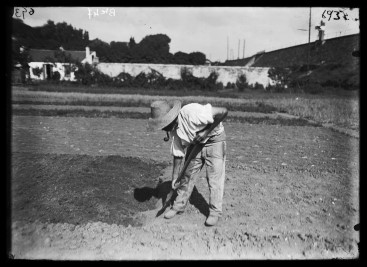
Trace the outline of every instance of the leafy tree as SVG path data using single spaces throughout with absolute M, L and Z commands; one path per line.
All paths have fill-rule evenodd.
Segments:
M 111 49 L 109 44 L 100 40 L 100 39 L 97 38 L 95 39 L 89 43 L 89 46 L 91 50 L 96 51 L 98 57 L 100 62 L 116 62 L 112 57 L 111 53 Z
M 96 52 L 101 62 L 119 62 L 142 63 L 179 64 L 189 64 L 198 65 L 205 64 L 205 55 L 199 52 L 195 52 L 188 54 L 181 52 L 177 52 L 174 56 L 169 52 L 171 39 L 166 34 L 161 34 L 149 35 L 145 37 L 137 44 L 132 36 L 128 43 L 120 42 L 111 42 L 110 44 L 98 39 L 89 40 L 89 33 L 81 29 L 77 29 L 65 22 L 60 23 L 56 23 L 49 19 L 43 26 L 37 27 L 31 27 L 25 24 L 19 19 L 13 19 L 13 37 L 17 39 L 20 44 L 31 49 L 45 49 L 58 50 L 61 45 L 66 50 L 84 50 L 87 45 Z
M 165 85 L 166 81 L 165 77 L 159 72 L 153 69 L 152 69 L 150 73 L 147 74 L 147 78 L 150 85 L 152 89 L 153 89 L 157 88 L 162 87 Z
M 243 74 L 242 74 L 237 78 L 236 82 L 236 86 L 240 92 L 243 92 L 248 86 L 248 84 L 246 76 Z
M 42 75 L 43 70 L 41 68 L 37 67 L 35 68 L 34 69 L 33 67 L 32 72 L 35 76 L 40 77 L 41 73 Z
M 14 41 L 12 45 L 12 62 L 13 67 L 18 64 L 20 64 L 22 69 L 26 69 L 29 67 L 28 64 L 31 60 L 31 57 L 29 53 L 29 49 L 23 46 L 18 42 Z
M 82 35 L 83 40 L 87 41 L 88 43 L 89 41 L 89 35 L 88 31 L 84 31 L 84 33 Z
M 48 56 L 43 59 L 45 61 L 43 62 L 48 62 L 53 64 L 55 67 L 55 63 L 68 63 L 75 64 L 78 62 L 77 60 L 72 58 L 71 54 L 65 51 L 61 50 L 56 50 L 55 52 L 54 50 L 54 55 L 55 56 L 51 57 Z
M 131 50 L 133 48 L 137 45 L 136 44 L 134 37 L 130 37 L 129 43 L 128 46 Z
M 116 77 L 116 85 L 119 85 L 129 87 L 133 86 L 133 81 L 134 79 L 130 74 L 123 72 Z
M 144 72 L 139 73 L 134 79 L 134 82 L 135 86 L 140 87 L 147 88 L 149 86 L 149 82 L 147 76 Z
M 291 70 L 288 68 L 276 67 L 272 67 L 274 68 L 270 68 L 268 72 L 268 77 L 274 81 L 275 83 L 274 87 L 278 88 L 279 89 L 283 89 L 288 87 L 290 82 L 291 82 Z
M 205 54 L 204 54 L 200 52 L 194 52 L 189 54 L 189 60 L 192 65 L 204 65 L 206 60 L 206 58 Z
M 110 44 L 110 47 L 112 56 L 112 60 L 114 60 L 114 62 L 128 62 L 131 58 L 130 50 L 127 43 L 125 42 L 116 42 L 112 41 Z
M 180 52 L 178 52 L 173 55 L 174 63 L 177 64 L 181 64 L 186 65 L 190 64 L 190 61 L 189 54 L 179 51 Z
M 154 35 L 149 35 L 143 38 L 136 46 L 132 48 L 132 54 L 134 62 L 149 63 L 165 63 L 171 59 L 171 56 L 169 52 L 169 44 L 171 40 L 167 35 L 163 34 L 158 34 Z
M 75 73 L 75 77 L 77 81 L 78 82 L 85 85 L 90 85 L 94 84 L 101 85 L 109 85 L 113 84 L 114 79 L 105 74 L 101 72 L 96 68 L 88 63 L 84 64 L 77 62 L 76 65 Z
M 84 64 L 84 65 L 78 62 L 76 65 L 75 77 L 78 82 L 82 84 L 87 85 L 91 84 L 93 81 L 93 71 L 94 71 L 93 67 L 89 64 L 88 63 Z
M 49 40 L 55 39 L 56 27 L 55 23 L 53 21 L 49 20 L 48 20 L 46 24 L 42 27 L 35 28 L 38 29 L 38 33 L 40 38 L 42 39 Z
M 13 19 L 12 28 L 12 35 L 13 43 L 14 43 L 19 46 L 30 47 L 32 47 L 33 44 L 37 43 L 38 39 L 33 28 L 25 24 L 24 24 L 23 20 L 19 19 Z
M 55 24 L 52 20 L 48 20 L 47 23 L 42 26 L 38 27 L 31 27 L 25 24 L 21 20 L 13 19 L 13 34 L 15 38 L 19 39 L 24 46 L 35 49 L 58 49 L 58 47 L 62 46 L 66 49 L 71 50 L 84 50 L 89 41 L 89 38 L 87 32 L 83 34 L 83 30 L 79 29 L 79 30 L 64 22 Z
M 60 77 L 61 77 L 60 73 L 57 71 L 56 71 L 52 73 L 52 80 L 57 82 L 60 81 Z

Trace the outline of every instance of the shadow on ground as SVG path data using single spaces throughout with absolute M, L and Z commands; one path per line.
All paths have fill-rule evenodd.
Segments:
M 149 201 L 153 197 L 158 199 L 157 207 L 162 207 L 167 200 L 167 196 L 171 190 L 171 181 L 164 181 L 166 182 L 159 183 L 156 188 L 146 187 L 138 188 L 134 189 L 134 198 L 140 202 L 144 202 Z M 203 196 L 202 196 L 194 185 L 193 191 L 189 200 L 189 203 L 199 210 L 206 218 L 209 214 L 209 206 L 207 202 Z M 173 200 L 175 199 L 176 195 L 173 195 Z

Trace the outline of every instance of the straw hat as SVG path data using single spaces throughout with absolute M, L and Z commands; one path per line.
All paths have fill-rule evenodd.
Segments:
M 159 100 L 160 101 L 154 101 L 151 105 L 151 116 L 148 121 L 148 130 L 152 131 L 162 129 L 169 125 L 178 115 L 181 108 L 181 102 L 177 100 L 172 102 L 163 101 Z

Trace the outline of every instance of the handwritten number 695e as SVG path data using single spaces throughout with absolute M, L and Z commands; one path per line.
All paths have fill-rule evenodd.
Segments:
M 20 8 L 15 8 L 15 16 L 19 18 L 22 17 L 24 20 L 24 13 L 28 12 L 30 14 L 28 15 L 32 15 L 34 14 L 34 10 L 33 8 L 29 8 L 29 12 L 27 8 L 23 7 L 21 8 L 23 9 L 21 12 Z

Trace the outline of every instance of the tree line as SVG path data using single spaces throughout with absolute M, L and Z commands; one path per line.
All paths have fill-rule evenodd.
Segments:
M 85 46 L 89 46 L 91 51 L 96 51 L 98 57 L 100 62 L 129 63 L 175 64 L 196 65 L 201 65 L 205 64 L 206 58 L 205 54 L 199 52 L 185 53 L 180 51 L 173 54 L 169 52 L 171 39 L 167 35 L 163 34 L 147 35 L 138 44 L 132 36 L 128 42 L 117 42 L 113 41 L 109 43 L 103 41 L 99 39 L 90 40 L 88 31 L 77 29 L 65 22 L 59 23 L 55 23 L 49 19 L 43 26 L 37 27 L 32 27 L 23 23 L 21 19 L 13 19 L 13 54 L 17 52 L 18 47 L 23 46 L 28 49 L 43 49 L 58 50 L 61 46 L 66 50 L 85 50 Z M 12 55 L 16 58 L 18 55 Z

